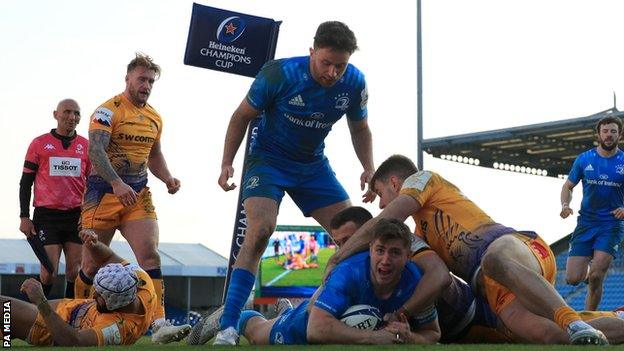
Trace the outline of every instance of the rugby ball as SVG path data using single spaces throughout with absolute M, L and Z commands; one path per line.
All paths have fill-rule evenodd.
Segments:
M 352 306 L 346 310 L 339 320 L 351 327 L 366 330 L 375 330 L 381 323 L 383 319 L 380 312 L 376 307 L 363 304 Z

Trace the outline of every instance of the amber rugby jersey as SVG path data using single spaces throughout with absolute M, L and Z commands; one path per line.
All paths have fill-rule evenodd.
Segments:
M 156 141 L 160 140 L 162 129 L 162 121 L 160 115 L 148 104 L 141 108 L 134 106 L 123 94 L 119 94 L 97 108 L 91 118 L 89 132 L 96 130 L 101 130 L 111 133 L 111 138 L 106 151 L 113 168 L 122 179 L 130 178 L 139 181 L 147 178 L 148 158 L 152 147 Z
M 489 244 L 494 240 L 504 234 L 515 232 L 512 228 L 503 227 L 492 220 L 488 215 L 469 199 L 454 185 L 434 172 L 426 171 L 420 171 L 407 178 L 404 182 L 400 193 L 411 196 L 422 206 L 420 210 L 412 215 L 416 224 L 416 234 L 427 242 L 431 247 L 445 262 L 451 271 L 463 279 L 469 282 L 470 276 L 476 267 L 480 264 L 481 256 Z

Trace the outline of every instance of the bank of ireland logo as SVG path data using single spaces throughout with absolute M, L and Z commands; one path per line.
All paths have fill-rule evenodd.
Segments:
M 225 19 L 219 26 L 216 34 L 217 40 L 223 43 L 231 43 L 238 39 L 242 35 L 246 28 L 246 23 L 243 19 L 238 16 L 233 16 Z
M 252 189 L 258 186 L 259 184 L 259 177 L 257 176 L 253 176 L 247 180 L 246 184 L 245 189 Z
M 345 111 L 348 109 L 350 100 L 349 101 L 348 93 L 344 93 L 339 95 L 334 98 L 336 100 L 335 104 L 335 108 L 341 110 L 341 111 Z
M 624 175 L 624 165 L 620 165 L 616 166 L 616 172 L 621 175 Z

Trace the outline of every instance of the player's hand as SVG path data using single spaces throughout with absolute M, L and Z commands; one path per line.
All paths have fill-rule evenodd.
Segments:
M 399 334 L 393 332 L 386 327 L 380 330 L 372 331 L 371 344 L 401 344 L 405 341 L 401 339 Z
M 374 173 L 374 171 L 367 171 L 365 170 L 361 175 L 360 180 L 361 184 L 361 190 L 363 191 L 368 184 L 368 186 L 367 191 L 362 195 L 362 199 L 364 203 L 371 203 L 375 200 L 376 196 L 376 194 L 372 189 L 372 185 L 370 184 L 370 180 L 371 180 Z
M 132 206 L 136 203 L 137 199 L 137 194 L 134 189 L 120 179 L 117 179 L 111 183 L 113 190 L 114 195 L 117 197 L 124 207 Z
M 234 173 L 234 168 L 231 166 L 222 166 L 222 168 L 220 176 L 218 180 L 218 183 L 220 186 L 224 191 L 228 191 L 232 190 L 236 188 L 236 184 L 233 183 L 229 184 L 228 183 L 229 178 L 233 177 Z
M 567 204 L 563 204 L 562 207 L 560 214 L 561 218 L 565 219 L 566 218 L 572 214 L 573 214 L 573 210 Z
M 23 283 L 20 289 L 21 292 L 26 294 L 31 302 L 37 305 L 45 300 L 45 295 L 43 291 L 42 286 L 40 282 L 33 278 L 27 278 Z
M 20 219 L 20 223 L 19 230 L 23 233 L 29 238 L 34 236 L 36 235 L 36 231 L 33 222 L 27 217 L 23 217 Z
M 620 220 L 624 219 L 624 208 L 622 207 L 620 207 L 612 211 L 611 212 L 614 216 L 615 217 Z
M 403 343 L 411 339 L 411 329 L 406 317 L 402 313 L 398 313 L 398 320 L 395 320 L 388 323 L 384 329 L 391 333 L 395 334 L 396 339 L 396 343 Z
M 96 233 L 91 229 L 84 229 L 79 232 L 79 236 L 82 241 L 84 246 L 89 249 L 90 249 L 97 245 L 98 241 L 98 237 Z
M 176 178 L 172 177 L 168 179 L 167 179 L 165 183 L 167 187 L 169 194 L 174 194 L 180 189 L 181 185 L 181 182 Z

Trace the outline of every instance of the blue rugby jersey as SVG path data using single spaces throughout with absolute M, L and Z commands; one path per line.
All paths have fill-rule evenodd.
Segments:
M 342 78 L 331 87 L 323 87 L 316 82 L 309 71 L 310 56 L 303 56 L 271 61 L 265 64 L 253 83 L 247 95 L 247 101 L 253 107 L 263 113 L 251 151 L 252 155 L 269 155 L 278 159 L 282 158 L 302 162 L 316 161 L 323 158 L 324 140 L 335 122 L 345 115 L 352 121 L 361 121 L 367 117 L 367 91 L 364 75 L 353 65 L 349 64 Z
M 375 296 L 370 276 L 370 255 L 367 251 L 355 255 L 341 262 L 332 272 L 323 286 L 322 291 L 315 303 L 315 306 L 322 309 L 339 319 L 350 306 L 361 304 L 367 304 L 378 308 L 382 315 L 396 311 L 411 297 L 423 275 L 414 263 L 409 261 L 406 266 L 399 281 L 392 294 L 387 300 L 381 300 Z M 434 320 L 437 316 L 435 309 L 431 309 L 428 315 L 418 315 L 418 324 L 425 324 Z
M 579 155 L 575 161 L 568 176 L 568 180 L 575 184 L 582 180 L 583 194 L 581 205 L 579 221 L 583 223 L 589 222 L 618 221 L 610 212 L 619 207 L 624 206 L 624 152 L 618 150 L 617 154 L 609 158 L 605 158 L 599 155 L 596 148 L 594 148 Z

